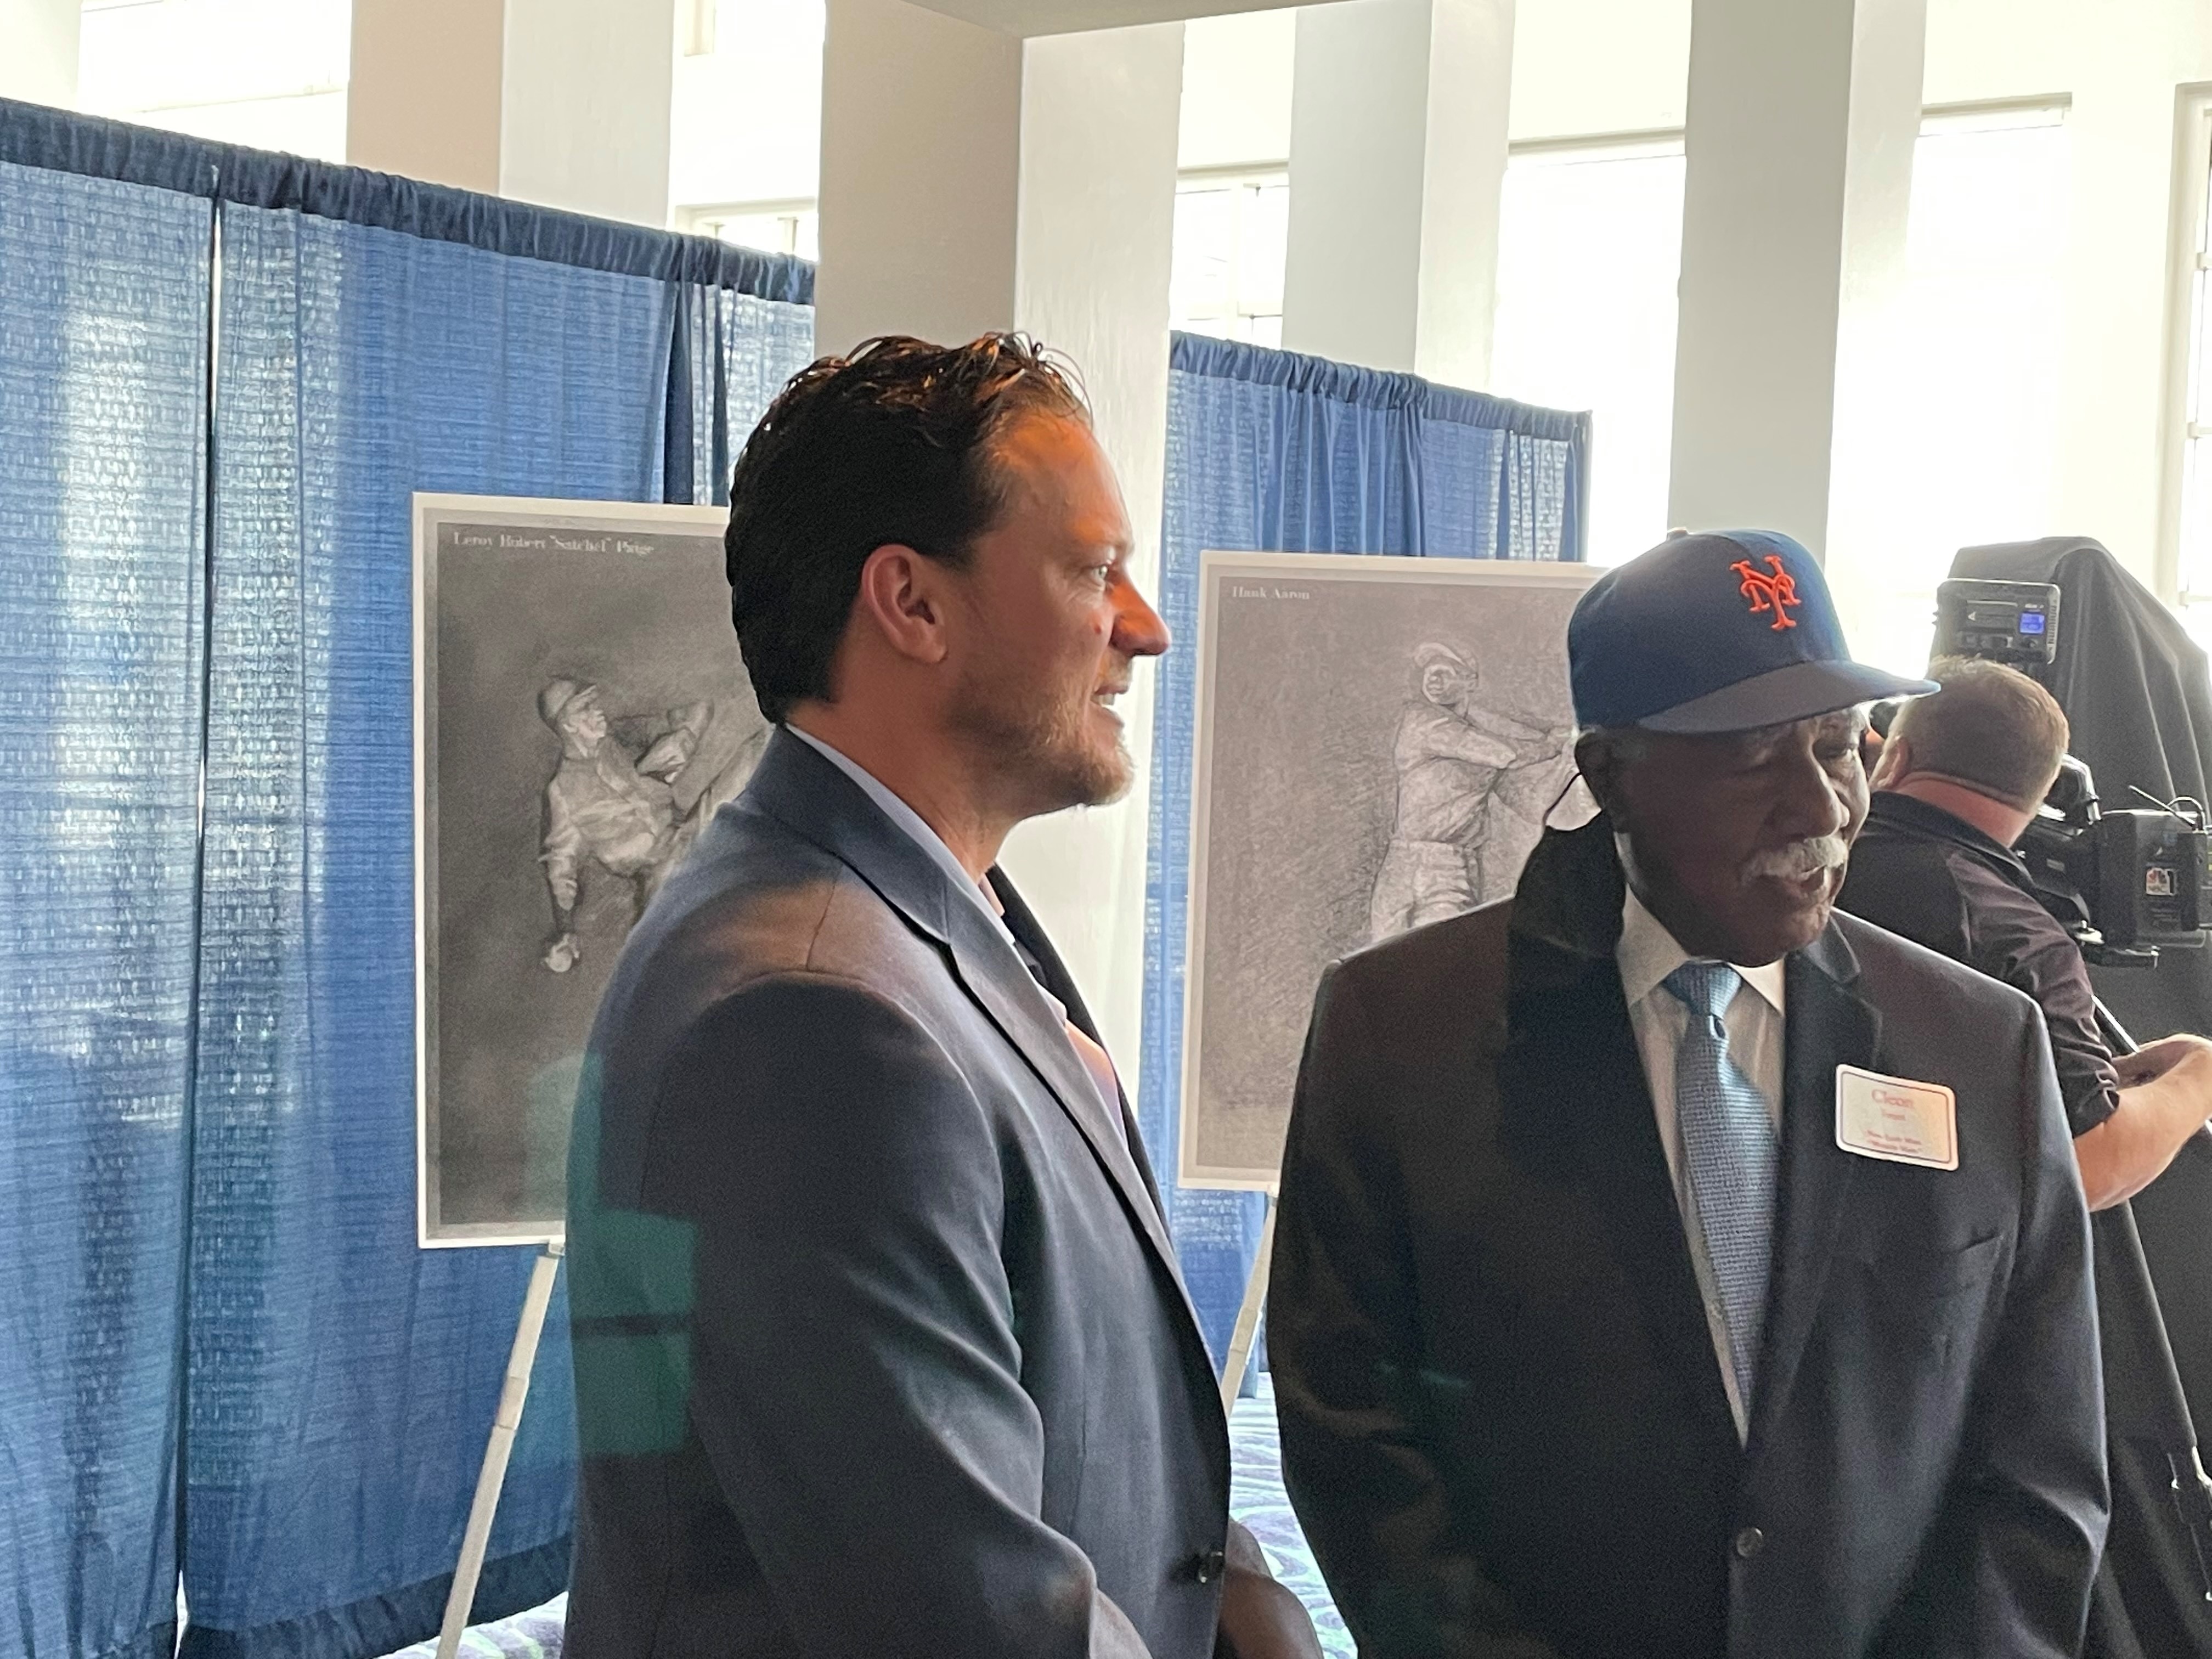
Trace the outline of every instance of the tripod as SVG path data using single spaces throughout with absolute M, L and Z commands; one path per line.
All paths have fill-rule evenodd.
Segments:
M 2191 1563 L 2171 1562 L 2169 1579 L 2193 1564 L 2194 1576 L 2187 1589 L 2212 1604 L 2212 1486 L 2198 1455 L 2197 1437 L 2131 1206 L 2124 1202 L 2092 1215 L 2094 1266 L 2116 1515 L 2124 1494 L 2141 1497 L 2160 1474 L 2190 1548 Z M 2100 1034 L 2114 1055 L 2132 1053 L 2138 1046 L 2100 998 L 2095 1010 Z M 2113 1577 L 2109 1556 L 2100 1583 Z

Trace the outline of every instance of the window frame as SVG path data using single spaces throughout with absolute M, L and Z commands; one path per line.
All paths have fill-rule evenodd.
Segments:
M 1218 189 L 1257 191 L 1279 185 L 1287 190 L 1291 183 L 1290 164 L 1286 157 L 1279 161 L 1266 161 L 1179 169 L 1176 179 L 1176 195 Z M 1242 305 L 1245 222 L 1241 203 L 1231 214 L 1232 235 L 1228 286 L 1231 309 L 1217 313 L 1194 313 L 1182 321 L 1194 325 L 1244 324 L 1248 332 L 1252 321 L 1265 318 L 1280 319 L 1279 301 L 1274 311 L 1246 311 Z
M 790 218 L 795 222 L 805 215 L 819 213 L 819 198 L 787 198 L 756 201 L 730 202 L 678 205 L 672 212 L 672 228 L 681 233 L 720 239 L 720 226 L 733 219 L 750 217 Z M 769 250 L 792 253 L 794 249 Z
M 2206 570 L 2193 574 L 2187 566 L 2183 524 L 2192 442 L 2212 443 L 2212 419 L 2191 422 L 2189 403 L 2199 327 L 2212 327 L 2212 301 L 2201 319 L 2197 301 L 2201 272 L 2207 289 L 2212 289 L 2212 82 L 2196 82 L 2177 88 L 2172 198 L 2171 211 L 2165 374 L 2160 432 L 2161 454 L 2160 514 L 2153 578 L 2160 598 L 2179 611 L 2191 603 L 2212 603 L 2212 548 L 2204 549 Z M 2192 594 L 2191 574 L 2206 586 Z

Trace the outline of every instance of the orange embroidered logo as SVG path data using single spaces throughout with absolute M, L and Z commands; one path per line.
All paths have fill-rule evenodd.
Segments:
M 1788 615 L 1788 609 L 1802 604 L 1795 590 L 1794 580 L 1778 556 L 1765 556 L 1771 571 L 1759 571 L 1747 561 L 1736 562 L 1730 568 L 1740 576 L 1740 592 L 1749 602 L 1751 614 L 1773 613 L 1772 629 L 1778 631 L 1798 626 L 1796 621 Z

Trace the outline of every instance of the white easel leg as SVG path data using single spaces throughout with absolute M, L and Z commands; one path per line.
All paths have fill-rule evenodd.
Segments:
M 1224 1417 L 1231 1413 L 1249 1364 L 1268 1285 L 1277 1212 L 1277 1197 L 1272 1191 L 1268 1195 L 1261 1240 L 1238 1313 L 1221 1382 L 1222 1401 Z
M 559 1240 L 549 1243 L 533 1266 L 467 1524 L 436 1651 L 436 1659 L 456 1659 L 480 1576 L 511 1450 L 523 1409 L 563 1245 Z

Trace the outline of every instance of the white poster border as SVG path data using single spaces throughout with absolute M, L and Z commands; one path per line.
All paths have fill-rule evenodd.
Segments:
M 727 507 L 575 499 L 415 492 L 412 496 L 412 753 L 416 1048 L 415 1060 L 416 1216 L 417 1247 L 428 1249 L 562 1244 L 564 1230 L 509 1226 L 500 1223 L 441 1224 L 436 1220 L 429 1155 L 436 1112 L 433 1073 L 436 1049 L 435 1006 L 430 992 L 434 969 L 435 867 L 428 854 L 434 842 L 436 805 L 428 784 L 436 767 L 436 735 L 429 701 L 436 674 L 437 530 L 443 524 L 471 524 L 608 532 L 625 528 L 659 533 L 726 528 Z

